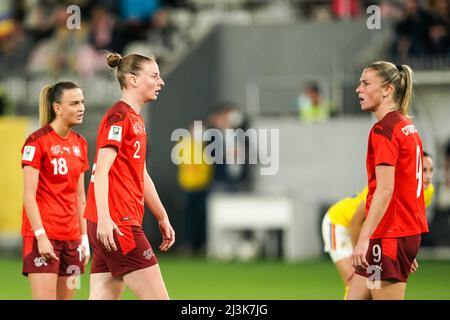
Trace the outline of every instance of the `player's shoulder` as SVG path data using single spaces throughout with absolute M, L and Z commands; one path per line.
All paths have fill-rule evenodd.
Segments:
M 71 132 L 73 139 L 80 141 L 84 142 L 82 143 L 87 143 L 87 141 L 85 137 L 83 135 L 76 131 L 72 129 Z
M 50 125 L 46 125 L 44 126 L 30 134 L 25 141 L 25 145 L 35 142 L 46 137 L 50 133 L 51 133 L 53 129 L 52 128 Z
M 106 112 L 105 117 L 106 124 L 109 126 L 122 121 L 126 118 L 129 113 L 131 109 L 126 103 L 122 101 L 118 101 Z
M 375 135 L 383 136 L 389 140 L 392 140 L 393 135 L 399 132 L 398 130 L 402 130 L 403 127 L 412 125 L 414 126 L 410 120 L 399 112 L 394 111 L 387 114 L 380 120 L 374 124 L 373 131 Z

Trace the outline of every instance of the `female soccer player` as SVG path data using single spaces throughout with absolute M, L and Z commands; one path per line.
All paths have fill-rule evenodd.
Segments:
M 413 89 L 411 68 L 406 65 L 397 66 L 389 62 L 380 61 L 373 63 L 364 69 L 360 79 L 360 84 L 356 89 L 362 110 L 372 112 L 378 121 L 373 125 L 369 136 L 366 163 L 369 189 L 366 201 L 367 216 L 352 255 L 352 264 L 356 270 L 351 282 L 348 299 L 403 299 L 407 281 L 420 246 L 421 234 L 428 231 L 425 209 L 423 185 L 423 152 L 421 139 L 416 128 L 407 114 L 411 102 Z
M 365 206 L 368 189 L 367 185 L 362 191 L 355 195 L 344 198 L 331 206 L 325 215 L 322 221 L 322 235 L 324 243 L 324 251 L 329 253 L 332 260 L 335 264 L 345 286 L 345 290 L 344 299 L 346 299 L 350 281 L 354 273 L 351 259 L 353 248 L 356 244 L 360 231 L 365 219 Z M 423 177 L 425 206 L 428 207 L 431 203 L 434 192 L 434 186 L 432 185 L 433 167 L 432 157 L 424 151 L 423 156 Z
M 163 237 L 160 250 L 167 251 L 175 242 L 175 233 L 146 168 L 146 149 L 147 141 L 144 120 L 140 113 L 144 103 L 155 101 L 164 84 L 154 57 L 148 57 L 132 53 L 122 58 L 119 54 L 109 54 L 107 58 L 108 65 L 115 70 L 115 74 L 122 90 L 122 97 L 106 113 L 99 126 L 97 141 L 97 152 L 89 189 L 85 217 L 88 221 L 88 234 L 93 250 L 90 284 L 90 299 L 119 299 L 126 284 L 139 299 L 169 299 L 168 294 L 154 253 L 142 229 L 142 222 L 145 202 L 157 220 Z
M 84 172 L 88 169 L 87 142 L 81 135 L 72 130 L 73 126 L 82 123 L 85 108 L 82 90 L 73 82 L 59 82 L 52 86 L 45 86 L 41 91 L 39 105 L 40 122 L 41 128 L 28 137 L 22 149 L 22 165 L 24 172 L 24 203 L 22 228 L 23 242 L 23 274 L 28 276 L 33 299 L 71 299 L 77 285 L 72 277 L 80 275 L 89 259 L 89 246 L 86 230 L 86 221 L 82 216 L 86 203 L 84 183 Z

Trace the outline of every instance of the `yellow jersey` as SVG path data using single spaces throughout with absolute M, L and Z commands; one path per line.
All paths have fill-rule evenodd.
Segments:
M 328 211 L 328 216 L 331 222 L 331 223 L 341 225 L 345 227 L 349 228 L 352 219 L 361 201 L 365 202 L 368 191 L 367 185 L 362 191 L 352 196 L 343 199 L 332 205 Z M 434 187 L 431 183 L 428 188 L 424 190 L 424 194 L 425 206 L 428 207 L 431 203 L 434 192 Z
M 184 159 L 188 163 L 181 162 L 178 167 L 178 183 L 181 188 L 186 191 L 200 191 L 207 188 L 212 180 L 213 174 L 213 167 L 209 164 L 207 162 L 203 153 L 204 147 L 202 141 L 197 141 L 194 139 L 188 137 L 184 137 L 180 143 L 181 145 L 181 152 L 178 156 Z M 196 149 L 201 152 L 201 159 L 200 163 L 194 163 L 194 154 Z

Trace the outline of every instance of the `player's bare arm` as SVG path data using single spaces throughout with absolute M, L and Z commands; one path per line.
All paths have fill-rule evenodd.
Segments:
M 26 213 L 29 220 L 32 228 L 35 232 L 38 230 L 44 230 L 44 232 L 36 236 L 38 243 L 39 252 L 44 259 L 47 260 L 54 259 L 59 260 L 56 256 L 52 245 L 45 232 L 36 200 L 36 194 L 38 185 L 39 175 L 39 170 L 36 169 L 30 166 L 24 166 L 24 204 Z
M 144 199 L 146 204 L 149 208 L 157 220 L 163 239 L 162 243 L 159 247 L 161 251 L 166 251 L 174 244 L 175 240 L 175 232 L 170 223 L 169 218 L 165 209 L 159 197 L 154 184 L 146 168 L 146 162 L 144 168 Z
M 79 216 L 81 239 L 82 252 L 84 261 L 84 265 L 87 265 L 90 257 L 90 252 L 89 243 L 87 235 L 87 224 L 86 220 L 83 216 L 86 205 L 86 197 L 84 181 L 84 173 L 82 173 L 78 179 L 77 190 L 77 208 Z
M 365 208 L 366 204 L 365 201 L 361 201 L 352 219 L 350 224 L 350 228 L 352 243 L 353 247 L 355 247 L 362 227 L 365 220 Z
M 366 258 L 370 237 L 373 233 L 381 220 L 390 202 L 394 188 L 395 171 L 395 167 L 384 165 L 378 165 L 375 170 L 376 174 L 377 185 L 367 217 L 366 221 L 364 223 L 360 233 L 359 238 L 354 250 L 352 257 L 352 264 L 357 270 L 361 268 L 365 269 L 369 266 Z
M 119 235 L 123 235 L 117 226 L 112 220 L 109 213 L 108 196 L 109 185 L 108 180 L 108 173 L 117 155 L 116 149 L 109 147 L 99 149 L 96 165 L 94 189 L 98 216 L 97 237 L 105 246 L 108 251 L 112 250 L 117 251 L 117 247 L 114 240 L 113 231 L 116 231 Z

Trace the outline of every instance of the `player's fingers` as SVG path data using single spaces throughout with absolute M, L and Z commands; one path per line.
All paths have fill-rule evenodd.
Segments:
M 369 265 L 367 261 L 365 256 L 363 254 L 362 259 L 362 265 L 366 270 L 369 266 Z
M 121 236 L 125 235 L 120 231 L 120 230 L 116 224 L 113 224 L 113 227 L 114 229 L 117 233 L 118 234 Z
M 168 248 L 168 239 L 164 239 L 161 244 L 159 248 L 162 251 L 166 251 Z
M 101 237 L 101 239 L 100 240 L 105 247 L 108 252 L 112 251 L 111 250 L 109 243 L 106 237 Z
M 117 247 L 115 243 L 114 239 L 112 235 L 111 234 L 108 238 L 109 243 L 111 248 L 115 251 L 117 251 Z
M 59 259 L 56 255 L 52 249 L 49 254 L 50 259 L 52 259 L 59 260 Z

